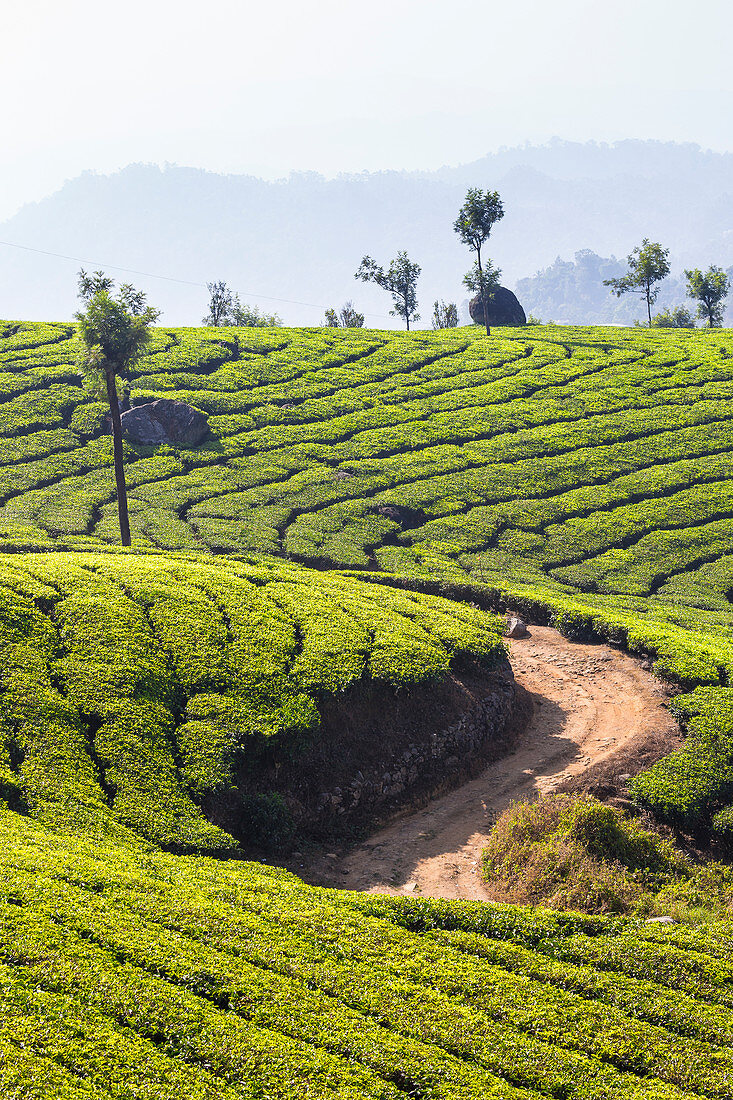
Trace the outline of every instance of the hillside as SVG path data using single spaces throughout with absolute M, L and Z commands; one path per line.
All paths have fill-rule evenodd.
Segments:
M 108 1097 L 205 1100 L 325 1098 L 541 1100 L 690 1100 L 702 1096 L 729 1100 L 733 1093 L 731 941 L 726 934 L 511 907 L 384 898 L 311 889 L 284 872 L 252 864 L 195 859 L 61 834 L 5 810 L 0 815 L 1 921 L 0 930 L 0 1086 L 11 1100 L 101 1100 Z
M 403 335 L 372 331 L 159 329 L 131 384 L 133 403 L 175 394 L 209 412 L 210 438 L 191 450 L 125 448 L 134 540 L 130 553 L 118 548 L 111 447 L 101 404 L 81 386 L 71 325 L 0 323 L 0 969 L 0 1087 L 11 1100 L 352 1097 L 535 1100 L 732 1100 L 730 924 L 703 929 L 509 907 L 319 890 L 242 855 L 255 841 L 287 848 L 292 810 L 276 779 L 320 764 L 354 768 L 344 706 L 367 713 L 365 748 L 382 754 L 393 715 L 417 714 L 433 752 L 431 721 L 454 723 L 477 683 L 480 707 L 502 699 L 492 677 L 503 655 L 497 611 L 511 606 L 578 639 L 604 638 L 649 657 L 655 671 L 681 689 L 674 703 L 688 730 L 684 747 L 635 779 L 635 797 L 662 817 L 729 843 L 733 792 L 731 408 L 733 349 L 730 333 L 541 328 L 503 331 L 489 339 L 473 329 Z M 414 766 L 409 755 L 397 777 L 403 788 Z
M 576 252 L 573 260 L 557 258 L 550 266 L 532 276 L 517 280 L 516 291 L 528 315 L 563 324 L 582 324 L 591 316 L 596 324 L 610 325 L 630 325 L 639 320 L 639 298 L 635 295 L 626 295 L 619 298 L 609 292 L 604 280 L 624 276 L 628 266 L 625 259 L 598 256 L 589 249 Z M 695 305 L 687 295 L 687 285 L 684 276 L 667 277 L 660 286 L 655 314 L 684 305 L 695 317 Z
M 485 338 L 472 329 L 402 335 L 371 331 L 285 330 L 159 330 L 131 385 L 133 403 L 173 393 L 210 413 L 210 438 L 193 451 L 128 449 L 127 467 L 135 548 L 206 556 L 270 557 L 350 572 L 352 580 L 458 595 L 495 609 L 511 602 L 579 637 L 599 634 L 655 657 L 655 670 L 689 692 L 676 703 L 694 735 L 683 753 L 658 766 L 639 781 L 639 794 L 661 814 L 689 825 L 729 830 L 733 745 L 731 727 L 731 558 L 730 404 L 733 376 L 730 333 L 534 328 Z M 0 549 L 7 551 L 96 551 L 117 543 L 110 438 L 102 433 L 102 408 L 80 386 L 70 325 L 5 325 L 0 346 Z
M 472 163 L 435 172 L 374 172 L 326 179 L 314 173 L 296 173 L 278 182 L 176 166 L 132 165 L 110 176 L 86 172 L 40 202 L 26 205 L 0 226 L 0 241 L 75 258 L 67 260 L 0 246 L 0 299 L 4 316 L 69 319 L 75 308 L 73 275 L 81 259 L 91 268 L 117 265 L 137 271 L 134 281 L 148 290 L 169 324 L 198 324 L 205 311 L 207 281 L 224 278 L 247 300 L 280 314 L 288 324 L 318 325 L 325 309 L 353 297 L 372 325 L 393 325 L 385 292 L 354 283 L 354 273 L 365 252 L 384 262 L 404 248 L 423 268 L 418 294 L 423 318 L 428 320 L 435 298 L 460 301 L 466 296 L 461 281 L 471 261 L 451 228 L 468 186 L 499 190 L 508 213 L 492 234 L 489 253 L 510 287 L 560 258 L 568 262 L 580 248 L 623 258 L 646 236 L 669 246 L 676 275 L 686 266 L 733 265 L 733 224 L 729 208 L 733 184 L 733 155 L 707 152 L 694 145 L 626 140 L 612 145 L 554 141 L 545 146 L 523 146 L 492 153 Z M 594 323 L 606 319 L 589 308 L 583 313 L 539 313 L 540 317 Z M 140 272 L 167 277 L 147 280 Z M 644 317 L 641 305 L 630 317 Z

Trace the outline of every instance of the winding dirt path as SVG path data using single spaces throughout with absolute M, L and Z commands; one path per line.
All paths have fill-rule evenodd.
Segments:
M 572 643 L 550 628 L 532 627 L 530 637 L 510 642 L 510 658 L 517 682 L 531 713 L 514 752 L 487 767 L 480 776 L 385 827 L 356 847 L 318 855 L 304 863 L 297 859 L 290 867 L 311 883 L 382 893 L 406 893 L 445 898 L 485 899 L 487 895 L 480 878 L 480 857 L 494 818 L 512 802 L 601 779 L 623 784 L 623 780 L 679 743 L 679 729 L 666 707 L 667 691 L 639 661 L 609 646 Z

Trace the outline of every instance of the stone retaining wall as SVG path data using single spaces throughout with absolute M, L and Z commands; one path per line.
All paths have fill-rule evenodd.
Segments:
M 327 762 L 316 753 L 313 758 L 300 762 L 308 781 L 283 788 L 281 775 L 278 786 L 289 798 L 300 831 L 317 835 L 348 831 L 348 827 L 385 820 L 402 810 L 452 787 L 480 770 L 485 764 L 509 751 L 512 742 L 511 721 L 516 695 L 513 679 L 496 677 L 485 695 L 481 697 L 456 721 L 446 727 L 427 731 L 424 739 L 416 737 L 392 752 L 386 751 L 383 758 L 356 769 L 347 781 L 329 782 Z M 313 776 L 320 773 L 321 782 L 313 783 Z

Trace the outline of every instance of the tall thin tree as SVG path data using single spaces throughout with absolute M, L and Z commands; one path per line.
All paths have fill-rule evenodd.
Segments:
M 611 287 L 612 292 L 618 297 L 628 292 L 640 294 L 647 305 L 648 323 L 652 327 L 651 308 L 659 294 L 661 281 L 668 276 L 670 270 L 668 249 L 663 249 L 660 244 L 645 238 L 641 246 L 637 246 L 627 258 L 628 270 L 625 275 L 603 281 L 605 286 Z
M 475 273 L 469 273 L 464 282 L 470 285 L 466 280 L 470 278 L 479 291 L 487 336 L 490 335 L 490 327 L 488 309 L 492 280 L 485 277 L 482 260 L 481 249 L 489 237 L 494 225 L 504 216 L 504 206 L 497 191 L 482 191 L 478 188 L 470 188 L 453 227 L 463 243 L 476 253 Z
M 99 393 L 106 392 L 111 416 L 116 487 L 121 541 L 123 546 L 131 546 L 128 505 L 124 468 L 122 433 L 117 380 L 127 378 L 130 369 L 139 358 L 150 339 L 152 328 L 161 312 L 146 304 L 146 295 L 129 284 L 122 284 L 116 297 L 112 297 L 113 280 L 100 271 L 90 274 L 81 268 L 78 277 L 78 294 L 87 307 L 75 314 L 82 346 L 78 362 L 91 386 Z

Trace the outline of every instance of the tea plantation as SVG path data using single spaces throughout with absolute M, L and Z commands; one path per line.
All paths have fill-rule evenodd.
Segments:
M 555 624 L 572 637 L 603 636 L 652 657 L 658 672 L 684 689 L 674 702 L 688 729 L 685 747 L 635 780 L 635 796 L 659 815 L 724 839 L 733 834 L 733 467 L 733 337 L 728 333 L 534 327 L 486 337 L 474 329 L 407 335 L 356 330 L 158 330 L 131 383 L 133 404 L 161 396 L 180 397 L 209 414 L 210 436 L 196 449 L 126 447 L 134 549 L 118 549 L 111 440 L 104 430 L 104 407 L 82 386 L 72 325 L 0 323 L 0 1087 L 11 1100 L 352 1097 L 532 1100 L 733 1099 L 733 970 L 728 926 L 704 930 L 501 906 L 355 895 L 314 889 L 284 872 L 242 860 L 236 839 L 205 816 L 206 798 L 231 792 L 238 769 L 274 744 L 296 753 L 303 738 L 318 738 L 320 701 L 368 682 L 403 693 L 440 678 L 463 661 L 489 666 L 501 651 L 499 611 L 508 605 Z
M 210 439 L 193 450 L 128 448 L 127 467 L 136 550 L 183 553 L 193 560 L 288 560 L 339 573 L 368 580 L 470 598 L 488 607 L 513 606 L 550 617 L 569 635 L 600 634 L 655 657 L 657 671 L 687 689 L 677 704 L 691 731 L 685 750 L 647 772 L 636 784 L 637 796 L 665 817 L 726 836 L 733 831 L 733 697 L 727 687 L 733 667 L 733 480 L 731 476 L 733 343 L 730 333 L 537 327 L 484 337 L 474 328 L 405 334 L 369 331 L 228 329 L 158 330 L 132 381 L 132 403 L 174 394 L 209 413 Z M 117 541 L 111 439 L 103 430 L 104 407 L 84 390 L 78 373 L 73 325 L 0 324 L 0 549 L 7 552 L 98 551 Z M 361 661 L 364 619 L 339 661 Z M 351 674 L 333 669 L 335 687 Z
M 733 1096 L 733 974 L 730 939 L 719 933 L 512 907 L 347 894 L 309 888 L 287 873 L 252 864 L 171 855 L 123 844 L 70 836 L 6 810 L 0 814 L 0 1084 L 4 1097 L 72 1100 L 105 1097 L 227 1100 L 237 1098 L 474 1098 L 585 1100 L 682 1100 L 702 1096 L 727 1100 Z
M 485 664 L 502 652 L 498 619 L 467 605 L 409 593 L 278 562 L 267 565 L 187 560 L 163 555 L 61 553 L 0 555 L 0 734 L 0 798 L 49 822 L 123 836 L 125 828 L 173 850 L 226 853 L 239 847 L 233 837 L 207 822 L 198 804 L 208 795 L 235 793 L 235 773 L 277 741 L 281 756 L 295 753 L 300 739 L 318 736 L 318 698 L 340 692 L 364 678 L 402 689 L 442 676 L 461 657 Z

